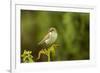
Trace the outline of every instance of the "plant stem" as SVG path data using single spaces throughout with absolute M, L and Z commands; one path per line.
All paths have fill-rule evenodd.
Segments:
M 50 50 L 48 48 L 48 62 L 50 62 Z

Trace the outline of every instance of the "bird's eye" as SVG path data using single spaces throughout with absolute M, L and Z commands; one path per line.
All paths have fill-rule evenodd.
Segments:
M 48 31 L 51 32 L 55 30 L 52 28 Z

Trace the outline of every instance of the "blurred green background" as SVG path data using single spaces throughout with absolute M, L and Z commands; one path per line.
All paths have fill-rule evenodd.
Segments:
M 58 43 L 59 47 L 56 48 L 56 56 L 55 61 L 62 61 L 67 60 L 65 61 L 72 60 L 84 60 L 89 59 L 89 22 L 90 18 L 89 20 L 90 15 L 89 13 L 79 12 L 64 12 L 48 11 L 43 11 L 27 10 L 21 10 L 21 54 L 22 54 L 24 50 L 34 50 L 35 46 L 36 48 L 37 43 L 39 43 L 47 33 L 50 27 L 54 27 L 56 28 L 58 33 L 58 37 L 56 43 Z

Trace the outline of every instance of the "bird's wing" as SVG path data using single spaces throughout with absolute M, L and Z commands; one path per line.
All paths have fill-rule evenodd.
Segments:
M 41 44 L 45 42 L 45 40 L 46 40 L 50 37 L 50 33 L 49 33 L 43 38 L 44 39 L 40 41 L 39 44 Z

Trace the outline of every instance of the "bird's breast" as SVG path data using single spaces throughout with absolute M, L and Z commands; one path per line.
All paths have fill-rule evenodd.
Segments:
M 56 41 L 57 37 L 57 33 L 56 32 L 52 32 L 49 34 L 49 38 L 45 41 L 47 45 L 48 43 L 49 45 L 54 43 Z

